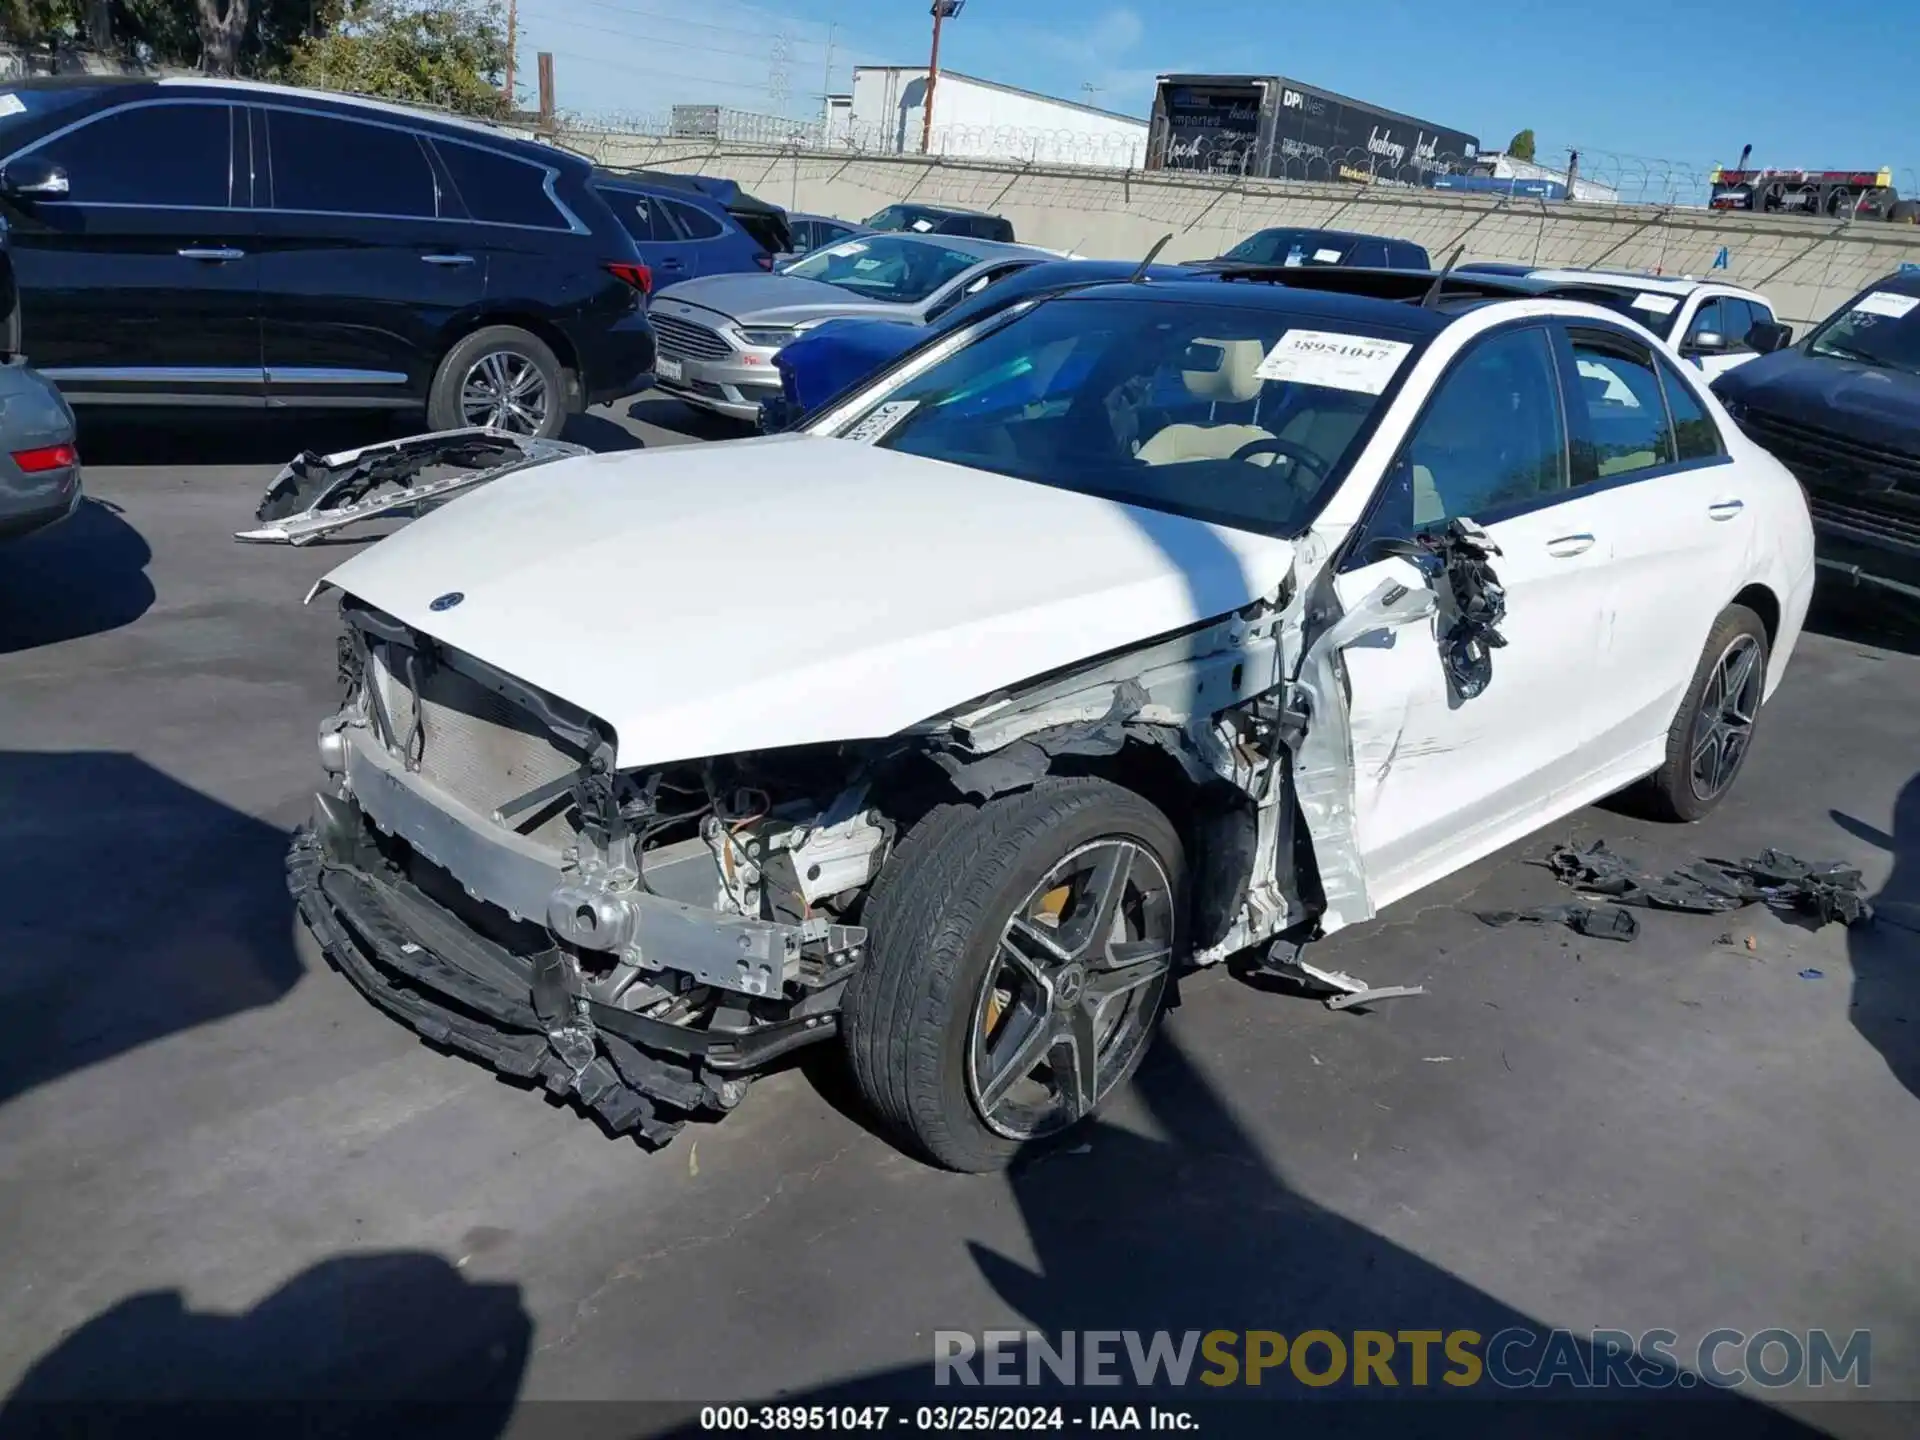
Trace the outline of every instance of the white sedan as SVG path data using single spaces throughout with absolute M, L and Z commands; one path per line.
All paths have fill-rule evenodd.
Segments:
M 1813 585 L 1813 535 L 1798 484 L 1732 424 L 1697 373 L 1609 309 L 1477 283 L 1328 273 L 1100 284 L 1027 302 L 924 344 L 800 433 L 676 449 L 562 459 L 494 481 L 347 561 L 318 586 L 341 594 L 348 701 L 320 727 L 325 786 L 289 860 L 302 914 L 342 973 L 398 1019 L 653 1141 L 737 1103 L 752 1075 L 792 1048 L 838 1034 L 872 1109 L 917 1154 L 958 1169 L 987 1169 L 1087 1118 L 1141 1060 L 1174 972 L 1267 945 L 1284 957 L 1623 787 L 1675 821 L 1703 816 L 1729 792 L 1799 635 Z

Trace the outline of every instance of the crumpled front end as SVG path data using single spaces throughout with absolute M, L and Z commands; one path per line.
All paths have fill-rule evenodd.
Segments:
M 889 832 L 853 802 L 839 816 L 766 802 L 732 775 L 631 777 L 611 770 L 612 736 L 593 718 L 349 600 L 340 657 L 347 702 L 321 726 L 320 757 L 332 780 L 289 853 L 289 881 L 303 917 L 333 964 L 374 1002 L 427 1037 L 577 1100 L 612 1128 L 663 1141 L 691 1115 L 728 1109 L 745 1092 L 744 1076 L 791 1048 L 832 1032 L 832 996 L 860 957 L 866 931 L 837 921 L 834 894 L 865 885 L 883 856 Z M 760 903 L 771 871 L 795 888 L 786 902 Z

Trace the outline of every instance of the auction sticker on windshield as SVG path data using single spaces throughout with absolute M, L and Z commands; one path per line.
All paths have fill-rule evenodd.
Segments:
M 16 93 L 0 94 L 0 117 L 18 115 L 27 112 L 24 103 Z
M 844 257 L 864 254 L 868 248 L 866 244 L 856 241 L 848 241 L 830 248 L 826 253 L 838 257 Z
M 1409 343 L 1340 333 L 1290 329 L 1255 368 L 1259 379 L 1295 383 L 1376 395 L 1382 393 L 1411 349 Z
M 856 443 L 872 444 L 881 439 L 918 407 L 919 401 L 910 400 L 883 403 L 847 431 L 841 438 Z
M 1660 315 L 1671 315 L 1678 307 L 1680 302 L 1675 296 L 1653 293 L 1642 293 L 1635 296 L 1631 303 L 1632 308 L 1641 309 Z
M 1891 318 L 1902 318 L 1920 305 L 1920 297 L 1884 291 L 1874 291 L 1862 298 L 1853 308 L 1860 313 Z

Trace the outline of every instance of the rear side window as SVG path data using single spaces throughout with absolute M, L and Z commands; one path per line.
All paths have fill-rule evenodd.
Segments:
M 28 152 L 65 168 L 69 182 L 68 203 L 179 208 L 225 208 L 229 203 L 231 145 L 230 106 L 176 102 L 136 106 L 109 112 Z
M 548 174 L 544 167 L 495 151 L 438 137 L 433 144 L 470 218 L 482 222 L 554 229 L 569 228 L 546 190 Z
M 726 228 L 715 218 L 699 208 L 677 201 L 661 199 L 656 203 L 667 211 L 678 225 L 685 238 L 691 241 L 708 240 L 720 237 Z
M 639 242 L 658 243 L 675 242 L 680 238 L 665 210 L 655 197 L 624 190 L 608 190 L 601 193 L 632 238 Z
M 1664 357 L 1659 357 L 1659 369 L 1673 426 L 1678 459 L 1682 462 L 1716 457 L 1726 454 L 1724 444 L 1715 424 L 1708 415 L 1691 388 Z
M 1675 440 L 1652 351 L 1625 335 L 1576 330 L 1570 336 L 1586 424 L 1583 479 L 1603 480 L 1673 464 L 1676 456 Z
M 269 109 L 267 113 L 270 142 L 273 209 L 393 218 L 432 218 L 438 213 L 436 182 L 422 141 L 411 131 L 302 111 Z
M 1430 256 L 1423 248 L 1404 242 L 1388 242 L 1389 258 L 1388 262 L 1393 268 L 1426 270 L 1432 268 Z

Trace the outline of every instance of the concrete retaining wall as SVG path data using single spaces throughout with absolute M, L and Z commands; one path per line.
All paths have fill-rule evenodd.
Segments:
M 1737 215 L 1698 209 L 1502 200 L 1483 196 L 1211 177 L 1164 172 L 1110 171 L 908 156 L 856 156 L 638 136 L 570 132 L 563 142 L 603 163 L 727 176 L 766 200 L 797 210 L 859 219 L 890 203 L 911 199 L 983 209 L 1008 216 L 1022 240 L 1102 259 L 1141 256 L 1164 233 L 1175 236 L 1161 258 L 1178 260 L 1216 255 L 1253 230 L 1272 225 L 1318 226 L 1395 235 L 1423 243 L 1439 263 L 1461 244 L 1466 258 L 1546 265 L 1610 266 L 1706 276 L 1722 246 L 1729 252 L 1725 278 L 1767 293 L 1785 321 L 1803 329 L 1871 281 L 1920 258 L 1920 226 Z

